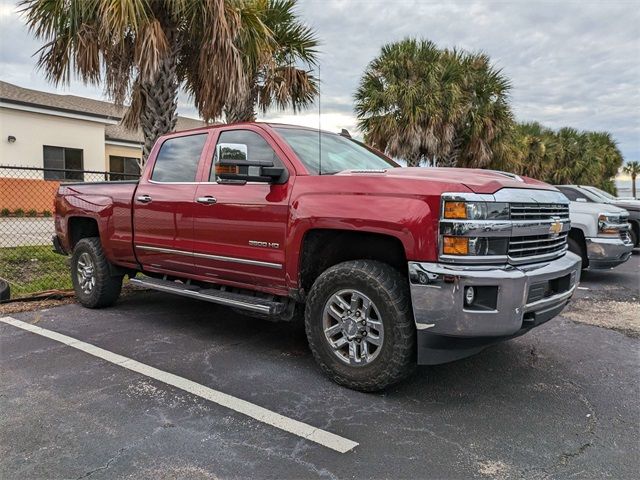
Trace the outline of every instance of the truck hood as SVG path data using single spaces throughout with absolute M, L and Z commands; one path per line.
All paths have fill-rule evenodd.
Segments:
M 509 173 L 483 169 L 420 167 L 409 167 L 405 168 L 392 168 L 385 170 L 347 170 L 337 175 L 350 175 L 359 176 L 363 175 L 380 176 L 395 178 L 404 178 L 421 179 L 442 182 L 463 184 L 474 193 L 487 194 L 492 194 L 501 189 L 508 188 L 551 190 L 557 190 L 552 186 L 534 179 Z
M 601 213 L 628 213 L 625 209 L 617 207 L 611 203 L 594 203 L 580 202 L 570 201 L 570 213 L 581 213 L 592 214 L 597 215 Z
M 618 200 L 613 200 L 611 203 L 621 208 L 625 209 L 629 211 L 640 211 L 640 200 L 624 199 L 620 199 Z

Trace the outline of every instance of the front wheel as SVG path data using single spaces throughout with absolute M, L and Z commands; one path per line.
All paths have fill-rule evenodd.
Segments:
M 115 303 L 120 294 L 122 285 L 123 275 L 112 275 L 109 263 L 105 256 L 101 246 L 100 239 L 96 237 L 80 239 L 75 246 L 71 260 L 71 271 L 72 281 L 77 299 L 84 306 L 90 308 L 99 308 L 109 306 Z
M 305 313 L 305 324 L 308 341 L 314 357 L 324 372 L 337 383 L 360 391 L 374 391 L 381 390 L 403 379 L 411 373 L 415 365 L 416 338 L 407 279 L 392 267 L 381 262 L 366 260 L 343 262 L 330 268 L 319 276 L 310 290 Z

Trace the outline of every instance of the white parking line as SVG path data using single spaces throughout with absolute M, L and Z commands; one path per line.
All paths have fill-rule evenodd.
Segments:
M 341 453 L 345 453 L 356 447 L 358 443 L 332 433 L 284 416 L 241 399 L 210 388 L 187 379 L 155 368 L 129 358 L 81 341 L 74 338 L 9 317 L 3 317 L 0 321 L 13 326 L 59 342 L 124 368 L 141 374 L 190 393 L 272 426 L 306 439 Z

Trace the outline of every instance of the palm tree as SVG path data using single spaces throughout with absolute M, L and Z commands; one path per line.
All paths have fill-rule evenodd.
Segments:
M 513 119 L 507 100 L 509 82 L 501 73 L 490 65 L 489 58 L 483 54 L 471 54 L 456 50 L 441 50 L 431 41 L 408 39 L 383 46 L 380 55 L 369 64 L 355 94 L 355 107 L 359 127 L 364 133 L 367 142 L 392 156 L 404 159 L 410 167 L 422 164 L 486 167 L 495 155 L 505 151 L 510 141 Z
M 514 165 L 519 167 L 518 173 L 556 184 L 571 183 L 594 185 L 615 194 L 613 178 L 622 164 L 623 157 L 615 141 L 608 132 L 580 132 L 574 129 L 565 127 L 555 132 L 537 123 L 518 124 L 515 129 L 514 144 Z M 495 169 L 493 161 L 491 166 Z
M 39 52 L 38 65 L 54 84 L 68 83 L 73 72 L 86 83 L 99 84 L 104 81 L 105 93 L 118 104 L 131 103 L 122 122 L 129 128 L 141 127 L 145 140 L 143 151 L 145 159 L 157 137 L 175 128 L 178 89 L 181 85 L 191 95 L 200 114 L 207 121 L 219 117 L 226 103 L 236 100 L 244 91 L 247 80 L 244 70 L 244 53 L 237 45 L 241 38 L 252 38 L 251 48 L 257 51 L 270 48 L 271 36 L 251 2 L 218 0 L 198 1 L 95 0 L 83 1 L 22 0 L 19 4 L 29 27 L 36 37 L 46 42 Z
M 640 161 L 631 161 L 626 163 L 626 164 L 623 168 L 623 172 L 631 176 L 632 186 L 632 196 L 637 199 L 636 192 L 636 179 L 640 171 Z
M 257 43 L 249 35 L 241 37 L 240 49 L 245 52 L 244 60 L 247 82 L 237 99 L 228 103 L 225 109 L 226 120 L 230 123 L 246 121 L 255 121 L 257 107 L 264 113 L 274 104 L 281 109 L 291 107 L 295 112 L 311 104 L 318 92 L 318 79 L 309 72 L 316 65 L 318 41 L 315 32 L 309 27 L 302 23 L 296 15 L 295 10 L 297 0 L 255 0 L 253 4 L 259 17 L 271 33 L 273 40 L 269 49 L 256 50 L 250 47 Z M 297 67 L 301 63 L 304 68 Z

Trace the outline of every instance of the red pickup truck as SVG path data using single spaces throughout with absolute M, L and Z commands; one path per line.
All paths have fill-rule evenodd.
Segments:
M 406 376 L 415 364 L 439 364 L 471 355 L 498 341 L 518 336 L 557 315 L 567 304 L 579 280 L 580 258 L 566 250 L 570 227 L 568 199 L 551 186 L 532 179 L 495 171 L 445 168 L 401 168 L 388 157 L 348 137 L 295 126 L 251 123 L 201 128 L 163 136 L 157 141 L 139 181 L 62 185 L 57 193 L 54 245 L 58 252 L 71 255 L 71 273 L 78 300 L 88 308 L 105 307 L 117 300 L 125 274 L 137 285 L 224 305 L 261 317 L 288 322 L 303 316 L 310 347 L 322 370 L 338 383 L 363 391 L 380 390 Z

